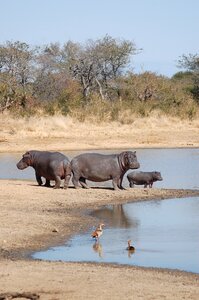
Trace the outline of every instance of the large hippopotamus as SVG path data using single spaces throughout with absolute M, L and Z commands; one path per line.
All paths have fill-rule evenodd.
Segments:
M 160 181 L 164 180 L 163 179 L 160 172 L 155 171 L 149 172 L 142 172 L 134 171 L 130 173 L 127 176 L 128 182 L 129 180 L 129 185 L 130 187 L 134 187 L 134 183 L 136 185 L 144 185 L 144 188 L 147 188 L 148 185 L 151 189 L 152 188 L 153 182 Z
M 81 154 L 73 158 L 71 162 L 71 167 L 73 175 L 72 181 L 76 189 L 79 187 L 78 183 L 80 183 L 82 187 L 88 188 L 88 185 L 86 183 L 86 179 L 96 182 L 100 182 L 105 181 L 112 180 L 114 190 L 115 189 L 123 189 L 122 184 L 123 177 L 127 170 L 132 169 L 136 169 L 140 167 L 140 165 L 137 160 L 136 151 L 126 151 L 119 154 L 106 155 L 95 153 L 87 153 Z
M 60 188 L 61 180 L 62 179 L 64 179 L 64 188 L 67 188 L 70 180 L 71 174 L 70 162 L 68 158 L 64 155 L 62 153 L 56 152 L 40 151 L 32 150 L 23 154 L 22 158 L 17 164 L 17 168 L 21 170 L 22 170 L 30 166 L 34 168 L 35 170 L 36 179 L 39 185 L 41 186 L 42 185 L 42 181 L 41 177 L 44 177 L 46 180 L 45 186 L 49 187 L 50 185 L 50 180 L 54 180 L 55 184 L 54 188 Z

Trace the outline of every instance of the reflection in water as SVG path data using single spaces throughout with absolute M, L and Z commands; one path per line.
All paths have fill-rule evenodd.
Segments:
M 91 215 L 100 219 L 106 220 L 109 226 L 114 227 L 123 228 L 127 228 L 134 227 L 138 226 L 139 221 L 135 219 L 137 218 L 129 218 L 125 212 L 123 208 L 123 207 L 122 203 L 121 205 L 117 205 L 105 206 L 92 212 Z
M 128 256 L 130 259 L 133 254 L 134 256 L 135 251 L 136 250 L 128 250 Z
M 33 258 L 52 260 L 75 261 L 87 261 L 117 263 L 141 266 L 177 269 L 199 273 L 199 236 L 198 232 L 199 224 L 199 197 L 192 197 L 194 198 L 172 199 L 161 201 L 147 201 L 127 204 L 113 207 L 109 206 L 97 211 L 97 215 L 102 219 L 110 218 L 102 236 L 100 237 L 100 241 L 93 244 L 93 240 L 90 236 L 90 231 L 85 234 L 74 236 L 65 246 L 53 248 L 47 251 L 35 253 Z M 132 244 L 135 248 L 135 251 L 127 251 L 127 241 L 132 238 Z
M 102 258 L 103 256 L 102 245 L 97 241 L 93 244 L 93 248 L 94 252 L 98 253 L 99 257 Z

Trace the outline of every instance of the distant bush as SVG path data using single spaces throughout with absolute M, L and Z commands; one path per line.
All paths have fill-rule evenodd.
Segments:
M 94 122 L 108 121 L 118 121 L 122 123 L 132 123 L 136 117 L 148 117 L 155 113 L 183 118 L 192 119 L 199 115 L 199 81 L 197 72 L 189 71 L 176 73 L 171 79 L 151 72 L 144 72 L 140 74 L 135 74 L 128 71 L 130 56 L 137 53 L 134 43 L 105 36 L 103 39 L 88 42 L 85 46 L 69 41 L 62 47 L 57 43 L 35 49 L 24 43 L 17 42 L 13 43 L 9 42 L 4 45 L 0 45 L 0 112 L 8 111 L 16 116 L 47 115 L 54 115 L 59 114 L 71 116 L 81 121 L 90 120 Z
M 146 72 L 138 75 L 132 74 L 125 78 L 122 95 L 123 101 L 127 103 L 125 106 L 131 107 L 134 112 L 143 117 L 150 116 L 151 112 L 155 110 L 160 111 L 167 115 L 176 116 L 184 118 L 193 118 L 197 113 L 198 109 L 198 105 L 196 104 L 187 87 L 187 81 L 185 85 L 185 83 L 174 79 L 170 79 L 163 76 L 157 76 L 155 73 Z

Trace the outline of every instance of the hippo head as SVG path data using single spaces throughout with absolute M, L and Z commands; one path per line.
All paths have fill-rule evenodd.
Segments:
M 124 151 L 126 152 L 122 152 L 119 156 L 120 156 L 120 162 L 122 169 L 126 170 L 131 169 L 138 169 L 140 166 L 139 162 L 137 160 L 136 151 Z
M 153 179 L 156 181 L 162 181 L 163 179 L 160 172 L 154 171 L 153 174 Z
M 26 152 L 22 157 L 22 158 L 17 164 L 17 168 L 21 170 L 22 170 L 32 165 L 32 157 L 30 152 Z

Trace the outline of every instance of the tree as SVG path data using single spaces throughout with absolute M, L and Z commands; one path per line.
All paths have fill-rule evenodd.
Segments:
M 191 54 L 187 55 L 182 55 L 178 61 L 178 65 L 180 68 L 184 68 L 190 71 L 199 73 L 199 55 L 197 54 Z
M 25 43 L 22 43 L 18 41 L 13 43 L 8 41 L 5 46 L 0 46 L 0 72 L 3 73 L 10 75 L 10 76 L 15 78 L 18 83 L 25 88 L 26 84 L 27 84 L 31 81 L 32 77 L 32 72 L 34 56 L 34 50 L 31 50 L 29 46 Z
M 83 88 L 83 93 L 84 97 L 88 97 L 91 91 L 97 90 L 100 94 L 102 99 L 107 98 L 108 92 L 112 89 L 116 89 L 119 97 L 119 91 L 118 80 L 127 67 L 130 60 L 130 56 L 136 53 L 136 49 L 134 43 L 125 40 L 119 41 L 107 35 L 104 38 L 96 40 L 97 41 L 89 40 L 87 43 L 79 52 L 79 56 L 74 60 L 75 64 L 70 67 L 73 73 L 73 76 L 79 80 Z
M 62 47 L 57 43 L 48 45 L 41 49 L 37 57 L 37 68 L 36 79 L 34 83 L 34 89 L 35 95 L 43 97 L 47 100 L 50 100 L 58 95 L 61 90 L 57 89 L 57 82 L 58 74 L 60 74 L 60 78 L 65 78 L 65 80 L 77 80 L 81 87 L 83 98 L 87 101 L 92 93 L 98 93 L 102 99 L 112 98 L 113 92 L 118 96 L 120 96 L 120 78 L 127 68 L 129 63 L 131 54 L 135 54 L 136 50 L 135 46 L 132 42 L 124 40 L 117 40 L 107 35 L 103 38 L 95 41 L 90 40 L 84 45 L 70 41 L 66 42 Z M 61 89 L 61 85 L 58 85 Z
M 32 77 L 32 73 L 34 62 L 34 50 L 30 49 L 29 45 L 25 43 L 18 42 L 11 42 L 7 41 L 5 45 L 0 45 L 0 74 L 1 96 L 0 101 L 1 111 L 5 109 L 9 108 L 17 101 L 21 101 L 20 105 L 25 105 L 27 91 L 28 93 L 29 86 L 33 79 Z M 16 94 L 19 96 L 17 100 Z M 5 91 L 2 93 L 2 89 Z
M 193 77 L 192 75 L 193 86 L 190 90 L 190 91 L 196 100 L 199 101 L 199 55 L 197 54 L 190 54 L 188 55 L 182 55 L 182 56 L 178 61 L 178 65 L 180 68 L 184 68 L 192 73 Z
M 34 87 L 34 95 L 38 98 L 44 100 L 54 100 L 59 97 L 62 92 L 68 85 L 68 83 L 71 79 L 71 67 L 75 65 L 78 56 L 79 58 L 79 45 L 69 41 L 62 47 L 57 43 L 52 43 L 43 47 L 40 47 L 36 60 L 37 62 L 37 68 L 35 76 Z

